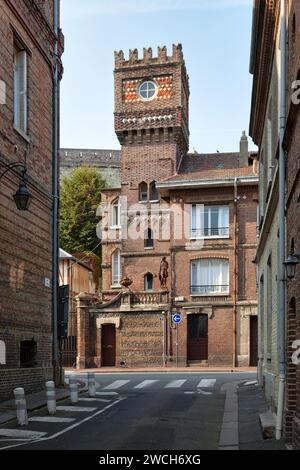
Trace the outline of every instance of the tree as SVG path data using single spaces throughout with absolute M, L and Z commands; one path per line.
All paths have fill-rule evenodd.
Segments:
M 63 249 L 72 253 L 80 252 L 82 253 L 95 252 L 96 255 L 100 255 L 100 247 L 96 248 L 100 241 L 96 233 L 96 229 L 99 219 L 96 215 L 96 211 L 101 201 L 101 191 L 105 185 L 105 181 L 95 169 L 88 167 L 80 167 L 73 170 L 70 176 L 62 178 L 61 184 L 60 207 L 60 244 Z

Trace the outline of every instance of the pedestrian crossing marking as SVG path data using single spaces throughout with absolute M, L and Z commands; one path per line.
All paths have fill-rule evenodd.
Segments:
M 96 410 L 98 408 L 90 407 L 70 406 L 57 406 L 56 410 L 57 409 L 59 411 L 76 412 L 92 412 Z
M 182 379 L 184 380 L 174 380 L 167 384 L 164 388 L 168 389 L 171 388 L 180 388 L 186 381 L 186 379 Z
M 99 396 L 116 396 L 119 394 L 116 392 L 96 392 L 96 395 Z
M 197 388 L 210 388 L 214 387 L 215 383 L 216 383 L 216 379 L 202 379 L 198 385 Z
M 42 417 L 36 416 L 38 417 L 33 417 L 29 418 L 29 422 L 38 422 L 57 423 L 67 423 L 75 421 L 75 418 L 70 418 L 56 417 L 48 416 Z
M 121 387 L 130 382 L 130 380 L 117 380 L 115 381 L 109 385 L 103 388 L 102 390 L 113 390 L 121 388 Z
M 38 439 L 47 435 L 47 432 L 41 432 L 25 430 L 15 429 L 0 429 L 0 436 L 7 437 L 21 438 L 32 439 Z
M 142 389 L 148 387 L 149 387 L 155 383 L 159 381 L 157 380 L 144 380 L 144 381 L 135 386 L 134 389 Z

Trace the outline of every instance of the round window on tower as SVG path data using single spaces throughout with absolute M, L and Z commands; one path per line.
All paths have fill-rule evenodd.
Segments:
M 152 81 L 148 80 L 143 82 L 139 85 L 138 92 L 139 95 L 142 100 L 147 101 L 151 100 L 156 96 L 157 90 L 157 85 Z

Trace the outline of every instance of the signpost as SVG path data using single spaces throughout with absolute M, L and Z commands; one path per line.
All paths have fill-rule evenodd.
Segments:
M 172 321 L 175 325 L 176 329 L 176 367 L 178 367 L 178 326 L 182 321 L 182 317 L 180 313 L 174 313 L 176 314 L 172 314 Z
M 175 325 L 177 325 L 181 323 L 182 321 L 182 319 L 181 314 L 177 313 L 172 315 L 172 320 Z

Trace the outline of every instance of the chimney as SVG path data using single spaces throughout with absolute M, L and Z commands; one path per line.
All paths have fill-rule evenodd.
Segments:
M 242 167 L 248 167 L 249 165 L 249 158 L 248 139 L 245 131 L 243 131 L 240 141 L 240 147 L 239 166 Z

